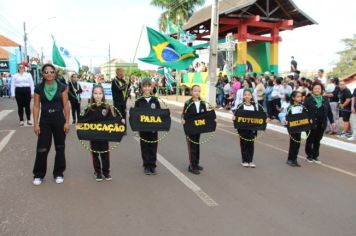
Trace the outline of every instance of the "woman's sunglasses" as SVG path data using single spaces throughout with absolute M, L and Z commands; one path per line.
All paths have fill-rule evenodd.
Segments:
M 44 74 L 54 74 L 56 72 L 52 70 L 53 71 L 44 71 Z

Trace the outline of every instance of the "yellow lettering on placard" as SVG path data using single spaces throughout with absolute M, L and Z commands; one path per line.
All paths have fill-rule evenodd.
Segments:
M 239 123 L 243 123 L 256 124 L 263 124 L 264 122 L 264 120 L 260 118 L 256 118 L 242 117 L 237 117 L 237 120 L 235 120 Z
M 309 121 L 306 117 L 305 119 L 293 121 L 291 122 L 289 122 L 289 126 L 292 127 L 298 126 L 305 125 L 309 124 Z
M 86 123 L 78 123 L 76 127 L 77 127 L 77 130 L 82 130 L 86 131 L 90 130 L 95 131 L 110 132 L 108 133 L 114 132 L 121 133 L 125 131 L 125 126 L 123 125 L 115 124 L 104 124 Z
M 195 122 L 195 126 L 202 126 L 206 125 L 206 123 L 205 119 L 200 119 L 202 120 L 195 120 L 194 124 Z
M 162 123 L 162 120 L 160 116 L 150 116 L 140 115 L 140 122 L 145 123 Z

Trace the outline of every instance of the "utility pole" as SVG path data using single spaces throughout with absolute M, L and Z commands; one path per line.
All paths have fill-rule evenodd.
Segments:
M 210 103 L 215 104 L 215 87 L 217 66 L 218 52 L 218 44 L 219 12 L 219 0 L 213 0 L 211 16 L 210 37 L 209 63 L 209 74 L 207 86 L 207 99 Z
M 24 61 L 27 62 L 28 62 L 27 53 L 28 55 L 27 48 L 27 37 L 26 26 L 26 22 L 23 22 L 24 36 L 24 50 L 25 56 Z
M 111 61 L 110 63 L 111 59 L 110 44 L 109 42 L 108 54 L 109 58 L 108 64 L 109 62 L 108 68 L 109 66 L 108 70 L 109 68 L 109 80 L 111 77 Z

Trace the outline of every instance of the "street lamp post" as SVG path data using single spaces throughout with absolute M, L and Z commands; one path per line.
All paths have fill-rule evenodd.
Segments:
M 28 52 L 27 48 L 28 34 L 30 34 L 32 31 L 45 22 L 49 20 L 55 19 L 57 17 L 51 17 L 49 18 L 48 18 L 42 21 L 34 27 L 28 32 L 26 32 L 26 22 L 23 22 L 24 36 L 24 46 L 25 60 L 23 61 L 28 62 Z

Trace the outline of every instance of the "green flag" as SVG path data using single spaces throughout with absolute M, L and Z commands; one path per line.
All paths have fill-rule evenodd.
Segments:
M 187 69 L 198 56 L 195 54 L 195 50 L 192 48 L 187 46 L 168 36 L 160 33 L 148 27 L 147 28 L 148 37 L 151 49 L 148 57 L 138 59 L 147 63 L 165 67 L 172 68 L 178 70 L 183 70 Z
M 179 27 L 172 22 L 167 18 L 167 24 L 168 34 L 174 34 L 178 32 L 179 31 Z

